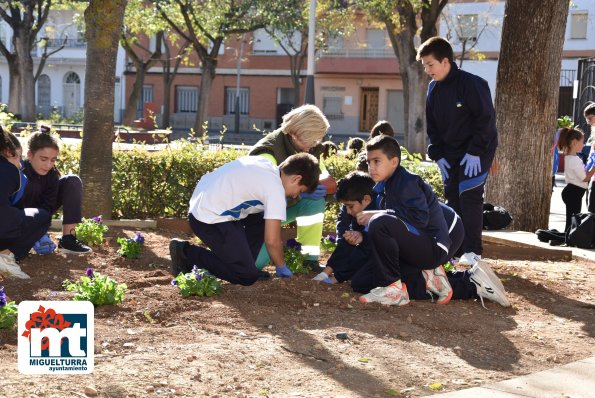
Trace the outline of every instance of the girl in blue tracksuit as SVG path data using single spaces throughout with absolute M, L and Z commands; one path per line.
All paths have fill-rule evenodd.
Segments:
M 30 278 L 20 268 L 17 262 L 25 257 L 36 241 L 42 237 L 50 226 L 51 216 L 46 210 L 35 208 L 18 209 L 14 204 L 23 190 L 24 180 L 20 172 L 22 151 L 17 139 L 10 133 L 0 127 L 0 267 L 0 273 L 21 278 Z

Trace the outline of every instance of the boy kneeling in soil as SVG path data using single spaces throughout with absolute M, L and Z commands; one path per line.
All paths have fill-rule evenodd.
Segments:
M 281 223 L 286 217 L 286 197 L 296 198 L 301 193 L 314 191 L 317 187 L 320 173 L 318 161 L 314 156 L 304 153 L 299 153 L 289 157 L 277 167 L 262 157 L 242 157 L 224 165 L 210 173 L 203 176 L 198 183 L 190 200 L 189 219 L 192 230 L 210 250 L 179 239 L 172 239 L 169 248 L 172 261 L 171 270 L 174 275 L 190 272 L 194 265 L 207 270 L 216 277 L 235 284 L 248 285 L 255 283 L 259 276 L 255 261 L 264 242 L 271 259 L 275 266 L 277 277 L 291 277 L 292 273 L 285 264 L 281 236 Z
M 370 259 L 352 276 L 352 287 L 356 292 L 367 293 L 360 297 L 360 301 L 402 306 L 409 303 L 410 292 L 413 298 L 427 298 L 426 293 L 438 295 L 437 304 L 446 304 L 453 298 L 474 298 L 476 292 L 480 298 L 488 298 L 505 306 L 509 305 L 502 285 L 486 263 L 482 263 L 465 273 L 459 273 L 453 282 L 457 289 L 456 295 L 442 266 L 459 247 L 462 241 L 463 230 L 458 216 L 446 206 L 441 206 L 430 186 L 418 176 L 407 171 L 400 164 L 401 151 L 397 140 L 388 136 L 380 136 L 369 141 L 366 147 L 370 175 L 376 184 L 373 190 L 377 193 L 376 204 L 379 210 L 365 210 L 355 214 L 358 224 L 365 226 L 370 248 Z M 407 290 L 406 279 L 413 285 L 411 291 Z M 445 214 L 451 214 L 448 225 Z M 452 239 L 448 234 L 456 230 Z
M 362 211 L 375 210 L 377 194 L 374 190 L 374 180 L 363 172 L 352 172 L 339 182 L 336 197 L 343 205 L 337 221 L 337 246 L 327 262 L 326 267 L 314 280 L 332 284 L 344 282 L 353 278 L 357 281 L 361 279 L 356 273 L 369 261 L 374 261 L 371 257 L 370 241 L 365 227 L 357 224 L 356 217 Z M 504 290 L 497 277 L 486 263 L 480 262 L 470 270 L 445 273 L 452 288 L 452 299 L 468 299 L 485 298 L 495 301 L 505 306 L 509 306 Z M 402 282 L 406 287 L 410 299 L 427 299 L 436 295 L 440 298 L 442 279 L 430 271 L 412 268 L 409 273 L 402 274 Z M 449 237 L 451 241 L 448 258 L 452 258 L 463 242 L 464 236 L 464 229 L 461 218 L 448 206 L 440 202 L 439 203 L 449 230 Z

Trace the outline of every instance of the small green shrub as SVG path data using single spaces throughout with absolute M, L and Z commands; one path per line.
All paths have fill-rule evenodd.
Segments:
M 320 246 L 322 251 L 328 253 L 333 253 L 337 245 L 335 236 L 331 234 L 326 235 L 328 236 L 321 237 L 321 242 Z
M 284 257 L 287 267 L 295 274 L 305 274 L 309 272 L 308 268 L 304 266 L 304 264 L 306 257 L 305 255 L 301 253 L 301 249 L 302 245 L 297 240 L 293 239 L 288 239 L 284 248 Z
M 194 266 L 192 271 L 185 274 L 181 272 L 176 278 L 172 280 L 171 284 L 178 287 L 183 297 L 187 297 L 193 295 L 202 297 L 203 296 L 209 297 L 219 293 L 221 290 L 221 285 L 218 279 L 210 274 L 207 270 L 199 269 L 195 266 Z
M 121 246 L 118 253 L 124 257 L 130 259 L 135 259 L 140 258 L 142 247 L 144 243 L 144 237 L 137 231 L 133 238 L 125 238 L 121 237 L 117 239 L 117 243 Z
M 112 188 L 113 198 L 112 217 L 116 219 L 123 218 L 139 218 L 178 217 L 183 218 L 187 216 L 189 200 L 197 183 L 202 176 L 220 166 L 246 154 L 246 150 L 228 149 L 212 152 L 208 150 L 208 146 L 202 144 L 203 140 L 192 137 L 191 140 L 179 140 L 169 144 L 162 151 L 150 152 L 143 145 L 133 150 L 114 150 L 113 157 Z M 440 198 L 444 198 L 441 178 L 437 166 L 422 163 L 420 154 L 410 154 L 403 146 L 402 164 L 405 168 L 419 175 L 431 185 Z M 78 173 L 80 157 L 80 145 L 63 145 L 56 165 L 62 174 Z M 326 169 L 337 181 L 355 169 L 356 160 L 334 155 L 323 160 Z M 340 204 L 327 202 L 324 227 L 326 231 L 334 231 Z
M 4 287 L 0 285 L 0 329 L 9 329 L 13 328 L 17 320 L 18 308 L 15 302 L 13 301 L 8 302 L 4 291 Z
M 76 226 L 75 231 L 77 239 L 91 246 L 97 246 L 103 244 L 103 237 L 104 233 L 108 231 L 108 227 L 102 223 L 101 215 L 90 219 L 83 218 L 82 222 Z
M 94 272 L 92 268 L 87 268 L 86 275 L 81 277 L 79 282 L 73 282 L 69 280 L 64 280 L 63 285 L 66 291 L 75 292 L 74 301 L 91 301 L 95 306 L 117 304 L 123 301 L 127 287 L 126 284 L 119 284 L 111 278 Z

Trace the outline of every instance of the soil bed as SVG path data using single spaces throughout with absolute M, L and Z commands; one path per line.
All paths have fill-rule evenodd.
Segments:
M 69 300 L 72 295 L 61 288 L 63 279 L 78 279 L 89 266 L 129 286 L 124 304 L 95 308 L 95 372 L 89 375 L 65 376 L 26 376 L 17 371 L 16 331 L 0 330 L 0 397 L 50 397 L 85 396 L 85 388 L 93 386 L 102 397 L 187 396 L 210 397 L 415 397 L 476 386 L 546 369 L 595 355 L 594 264 L 583 262 L 559 262 L 520 260 L 488 260 L 507 288 L 513 307 L 508 309 L 486 301 L 487 311 L 476 301 L 460 301 L 438 306 L 428 301 L 415 301 L 403 309 L 360 304 L 348 284 L 329 286 L 310 281 L 311 275 L 303 275 L 287 280 L 273 279 L 247 287 L 224 284 L 222 294 L 212 298 L 182 298 L 177 288 L 170 285 L 168 242 L 176 233 L 149 230 L 141 260 L 126 260 L 117 254 L 116 236 L 133 235 L 133 230 L 111 228 L 105 244 L 89 256 L 33 255 L 23 262 L 22 269 L 32 276 L 31 280 L 0 279 L 11 300 Z M 337 333 L 347 333 L 347 339 L 337 339 Z

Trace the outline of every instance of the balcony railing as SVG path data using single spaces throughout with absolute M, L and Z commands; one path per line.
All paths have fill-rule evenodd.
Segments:
M 60 47 L 64 45 L 65 48 L 86 48 L 86 41 L 83 39 L 44 39 L 47 40 L 47 48 L 56 48 Z
M 395 54 L 392 48 L 377 49 L 373 48 L 360 48 L 356 49 L 344 48 L 330 48 L 322 51 L 321 56 L 324 57 L 331 57 L 354 58 L 394 58 Z

